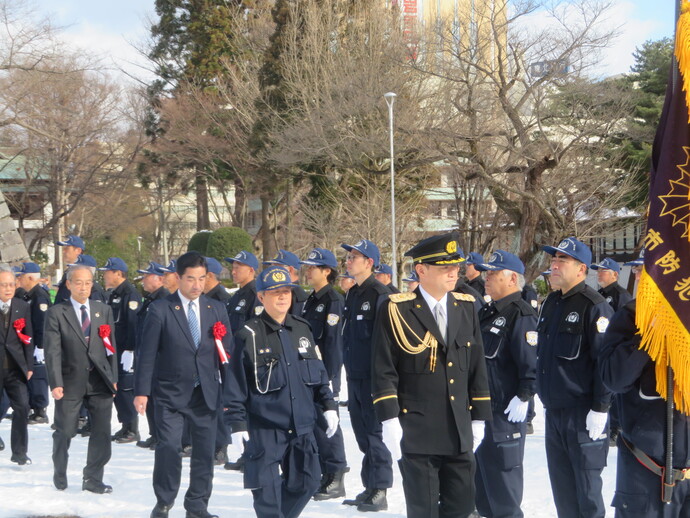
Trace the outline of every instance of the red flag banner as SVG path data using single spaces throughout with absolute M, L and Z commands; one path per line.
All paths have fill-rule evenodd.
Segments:
M 690 96 L 690 1 L 684 1 L 676 33 L 676 55 L 678 59 L 678 70 L 685 83 L 670 81 L 667 89 L 665 103 L 653 148 L 649 198 L 650 202 L 645 243 L 644 266 L 638 289 L 636 322 L 642 337 L 641 346 L 656 363 L 657 391 L 662 397 L 667 398 L 667 367 L 671 365 L 674 375 L 674 404 L 683 414 L 690 415 L 690 132 L 688 103 Z

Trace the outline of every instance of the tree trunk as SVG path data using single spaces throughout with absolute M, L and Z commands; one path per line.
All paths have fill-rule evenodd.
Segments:
M 261 206 L 262 224 L 260 232 L 261 232 L 261 239 L 263 250 L 263 259 L 271 258 L 276 255 L 277 249 L 273 236 L 270 212 L 271 198 L 268 194 L 261 194 Z
M 210 230 L 209 206 L 208 193 L 206 178 L 202 175 L 196 175 L 196 195 L 197 217 L 197 231 L 206 230 Z

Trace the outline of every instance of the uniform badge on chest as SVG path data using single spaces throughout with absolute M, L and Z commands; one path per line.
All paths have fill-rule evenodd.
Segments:
M 114 299 L 113 297 L 112 303 L 115 304 L 119 304 L 121 302 L 121 298 L 119 297 L 115 297 Z
M 568 314 L 566 318 L 566 322 L 573 323 L 577 323 L 579 320 L 579 314 L 576 312 L 572 312 Z
M 325 307 L 325 305 L 324 304 L 320 304 L 316 307 L 315 311 L 320 313 L 324 311 Z
M 506 320 L 505 318 L 501 316 L 494 320 L 493 324 L 498 327 L 502 327 L 505 326 L 506 322 Z
M 371 307 L 369 302 L 367 301 L 366 301 L 362 304 L 361 309 L 363 311 L 369 311 Z

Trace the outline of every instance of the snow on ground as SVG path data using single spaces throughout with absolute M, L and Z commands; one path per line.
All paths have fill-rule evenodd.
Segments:
M 87 439 L 77 436 L 72 442 L 68 472 L 69 487 L 63 492 L 56 491 L 52 483 L 52 441 L 50 425 L 30 425 L 29 454 L 33 461 L 33 465 L 20 467 L 10 461 L 9 441 L 11 421 L 3 420 L 0 424 L 0 435 L 7 446 L 0 454 L 0 518 L 23 518 L 46 515 L 74 515 L 80 518 L 147 518 L 155 502 L 151 483 L 153 452 L 139 448 L 132 444 L 113 444 L 113 456 L 106 468 L 104 482 L 113 486 L 114 492 L 109 495 L 97 495 L 81 491 L 81 471 L 85 462 Z M 537 416 L 534 421 L 535 434 L 527 437 L 524 466 L 525 478 L 525 494 L 522 508 L 527 518 L 552 518 L 556 516 L 547 472 L 544 448 L 544 425 L 543 412 L 538 403 Z M 225 470 L 216 466 L 213 494 L 208 509 L 223 518 L 249 518 L 254 516 L 250 491 L 243 489 L 241 473 Z M 346 476 L 347 497 L 352 497 L 362 490 L 359 480 L 361 457 L 352 432 L 348 414 L 345 409 L 341 414 L 350 471 Z M 341 499 L 310 503 L 301 516 L 307 518 L 362 516 L 355 509 L 341 504 Z M 397 518 L 405 518 L 405 507 L 400 474 L 396 466 L 394 487 L 388 492 L 389 511 L 378 515 Z M 610 505 L 615 483 L 616 448 L 611 448 L 607 465 L 603 473 L 605 505 Z M 171 518 L 184 518 L 183 498 L 188 482 L 189 459 L 184 459 L 182 485 L 175 506 L 170 513 Z M 139 419 L 143 437 L 146 438 L 146 419 Z M 613 517 L 613 508 L 607 508 L 607 516 Z M 113 432 L 120 427 L 113 419 Z M 52 417 L 52 406 L 48 412 Z

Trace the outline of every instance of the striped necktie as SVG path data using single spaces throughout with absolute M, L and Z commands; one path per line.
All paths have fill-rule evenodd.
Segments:
M 81 305 L 80 309 L 81 311 L 81 325 L 85 338 L 89 339 L 90 333 L 90 319 L 85 305 Z
M 194 302 L 190 301 L 188 305 L 188 319 L 190 330 L 194 343 L 195 347 L 198 348 L 200 344 L 200 332 L 199 325 L 194 308 Z

